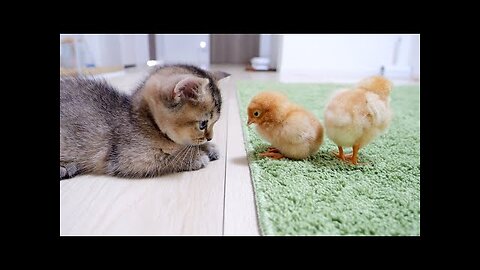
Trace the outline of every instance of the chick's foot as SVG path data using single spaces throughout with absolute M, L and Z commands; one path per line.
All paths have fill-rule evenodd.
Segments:
M 358 160 L 358 153 L 359 147 L 358 145 L 354 145 L 353 148 L 353 152 L 350 154 L 345 155 L 345 159 L 351 162 L 352 164 L 357 165 L 363 165 L 367 163 L 359 163 Z
M 260 152 L 259 156 L 268 157 L 269 157 L 273 159 L 278 159 L 276 160 L 281 159 L 285 157 L 280 153 L 278 152 L 267 152 L 269 151 L 261 153 Z
M 266 152 L 280 153 L 280 152 L 277 148 L 273 147 L 268 147 Z
M 354 157 L 353 154 L 347 154 L 346 156 L 345 154 L 345 158 L 344 160 L 351 162 L 353 164 L 357 165 L 358 163 L 357 157 Z

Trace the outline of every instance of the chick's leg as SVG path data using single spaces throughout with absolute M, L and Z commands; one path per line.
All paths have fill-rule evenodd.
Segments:
M 353 153 L 350 155 L 345 156 L 346 159 L 350 160 L 353 164 L 357 165 L 358 163 L 358 152 L 360 148 L 361 147 L 357 144 L 355 145 L 353 145 L 352 150 L 353 148 Z
M 337 153 L 334 152 L 335 156 L 337 156 L 339 159 L 344 160 L 345 160 L 345 157 L 342 146 L 338 146 L 338 148 L 339 152 Z

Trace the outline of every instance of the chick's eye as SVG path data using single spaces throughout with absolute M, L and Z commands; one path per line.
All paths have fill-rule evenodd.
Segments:
M 252 114 L 256 117 L 257 117 L 261 114 L 257 111 L 256 111 Z
M 204 130 L 207 126 L 208 122 L 208 120 L 203 120 L 205 121 L 200 121 L 199 124 L 199 128 L 200 130 Z

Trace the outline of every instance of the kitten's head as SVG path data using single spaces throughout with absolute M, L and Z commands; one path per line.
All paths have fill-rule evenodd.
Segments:
M 213 136 L 213 127 L 220 116 L 222 99 L 218 86 L 218 81 L 230 75 L 223 72 L 209 72 L 193 66 L 187 65 L 173 65 L 156 68 L 146 80 L 140 93 L 142 100 L 146 101 L 150 112 L 158 128 L 176 143 L 184 145 L 199 145 L 211 140 Z

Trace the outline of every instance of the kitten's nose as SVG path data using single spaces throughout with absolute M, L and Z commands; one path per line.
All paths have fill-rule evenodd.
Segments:
M 211 138 L 207 138 L 207 141 L 211 141 L 213 139 Z

